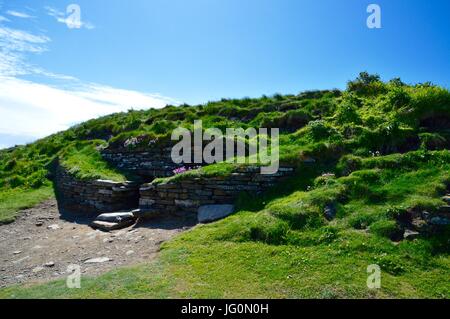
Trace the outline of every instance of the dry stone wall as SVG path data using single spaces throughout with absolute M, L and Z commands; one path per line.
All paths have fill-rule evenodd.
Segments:
M 160 214 L 183 214 L 187 212 L 196 213 L 199 207 L 205 205 L 228 204 L 232 204 L 240 193 L 244 191 L 254 194 L 260 193 L 273 186 L 282 179 L 293 174 L 295 168 L 289 167 L 280 167 L 278 173 L 270 175 L 261 175 L 259 167 L 245 167 L 237 170 L 228 177 L 199 177 L 160 184 L 154 183 L 143 184 L 140 189 L 140 196 L 139 207 L 143 216 L 150 216 Z
M 136 178 L 136 182 L 119 183 L 111 181 L 82 181 L 76 179 L 65 171 L 61 166 L 57 165 L 56 186 L 60 206 L 67 211 L 76 212 L 82 212 L 95 214 L 140 208 L 143 216 L 152 216 L 159 213 L 182 214 L 188 212 L 197 213 L 199 206 L 222 204 L 232 204 L 240 193 L 244 191 L 254 194 L 259 193 L 276 184 L 281 179 L 292 174 L 295 168 L 290 167 L 281 167 L 276 175 L 260 175 L 260 167 L 249 166 L 238 169 L 228 177 L 216 177 L 185 179 L 165 184 L 148 183 L 141 184 L 152 180 L 157 177 L 168 177 L 174 175 L 174 170 L 184 165 L 174 164 L 170 156 L 171 150 L 171 145 L 154 145 L 145 149 L 129 149 L 125 147 L 113 148 L 108 148 L 101 151 L 103 158 L 120 170 L 132 173 Z
M 107 212 L 112 212 L 137 208 L 139 200 L 139 185 L 132 182 L 118 182 L 103 180 L 84 181 L 78 180 L 65 171 L 60 165 L 56 170 L 55 182 L 58 201 L 61 208 L 65 211 L 73 213 L 88 214 L 97 214 Z
M 140 177 L 146 181 L 152 180 L 157 177 L 168 177 L 174 175 L 173 171 L 178 168 L 185 166 L 189 166 L 189 164 L 175 164 L 171 157 L 172 146 L 160 146 L 146 149 L 145 151 L 139 150 L 115 149 L 106 149 L 102 151 L 102 157 L 107 161 L 117 168 L 131 173 L 136 176 Z M 196 166 L 199 164 L 193 164 L 190 166 Z

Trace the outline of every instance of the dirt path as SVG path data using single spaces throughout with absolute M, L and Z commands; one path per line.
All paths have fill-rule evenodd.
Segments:
M 82 274 L 87 275 L 97 275 L 117 267 L 152 260 L 157 254 L 161 243 L 171 238 L 178 233 L 193 226 L 194 221 L 178 219 L 160 219 L 137 224 L 128 228 L 107 233 L 89 227 L 90 219 L 61 216 L 55 200 L 49 200 L 33 208 L 22 211 L 14 223 L 0 226 L 0 287 L 27 282 L 42 281 L 66 277 L 68 266 L 74 264 L 80 265 Z M 110 260 L 97 263 L 84 263 L 88 260 L 102 257 Z

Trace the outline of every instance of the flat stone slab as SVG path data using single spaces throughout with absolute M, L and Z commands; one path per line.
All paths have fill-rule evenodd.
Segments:
M 91 223 L 91 227 L 95 229 L 99 229 L 105 231 L 110 231 L 125 228 L 130 226 L 134 224 L 134 219 L 132 220 L 127 220 L 119 222 L 112 222 L 96 220 Z
M 123 221 L 127 221 L 136 219 L 132 212 L 116 212 L 114 213 L 105 213 L 100 215 L 95 219 L 98 221 L 103 221 L 115 223 L 119 223 Z
M 84 263 L 89 264 L 102 263 L 106 262 L 111 261 L 111 259 L 107 257 L 99 257 L 97 258 L 92 258 L 85 261 L 84 262 Z
M 201 223 L 206 223 L 218 220 L 226 217 L 230 215 L 234 212 L 234 205 L 231 205 L 225 204 L 223 205 L 206 205 L 199 207 L 198 212 L 198 221 Z

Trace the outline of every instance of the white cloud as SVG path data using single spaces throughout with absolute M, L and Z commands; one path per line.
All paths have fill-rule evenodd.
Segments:
M 10 20 L 3 16 L 0 16 L 0 24 L 2 22 L 6 22 L 10 21 Z
M 86 120 L 111 113 L 124 111 L 131 109 L 161 108 L 170 103 L 177 104 L 174 100 L 157 95 L 93 84 L 89 85 L 82 85 L 73 89 L 63 89 L 10 77 L 0 78 L 0 111 L 2 115 L 0 119 L 0 134 L 30 135 L 39 138 L 66 129 L 72 125 Z
M 28 63 L 26 59 L 28 54 L 42 54 L 48 50 L 47 45 L 52 39 L 44 35 L 37 35 L 26 31 L 0 26 L 0 144 L 7 147 L 40 138 L 65 129 L 77 123 L 108 114 L 134 109 L 160 108 L 168 104 L 179 104 L 174 100 L 158 95 L 123 89 L 92 83 L 84 83 L 74 77 L 62 74 L 57 74 Z M 24 80 L 19 76 L 30 75 L 51 79 L 64 80 L 64 86 L 56 86 Z
M 14 29 L 2 26 L 0 26 L 0 75 L 16 76 L 39 72 L 39 68 L 32 66 L 25 62 L 25 54 L 29 53 L 38 54 L 47 51 L 47 47 L 46 44 L 51 41 L 49 37 L 42 35 L 35 35 L 26 31 Z
M 44 44 L 50 42 L 50 38 L 46 36 L 40 35 L 34 35 L 28 32 L 20 30 L 8 28 L 9 27 L 0 27 L 0 43 L 2 46 L 2 50 L 11 52 L 12 51 L 18 51 L 36 53 L 41 53 L 47 50 Z
M 25 19 L 34 17 L 29 15 L 29 14 L 22 12 L 12 10 L 8 10 L 6 13 L 9 15 L 20 18 L 25 18 Z
M 52 7 L 46 6 L 45 9 L 47 10 L 47 14 L 55 18 L 57 22 L 62 23 L 67 25 L 69 24 L 73 24 L 73 21 L 71 21 L 67 18 L 65 13 L 56 9 Z M 85 21 L 82 20 L 77 22 L 77 28 L 85 28 L 90 30 L 95 28 L 95 27 L 92 23 Z

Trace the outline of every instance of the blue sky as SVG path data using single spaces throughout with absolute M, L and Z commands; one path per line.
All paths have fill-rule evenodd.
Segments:
M 0 147 L 28 142 L 92 117 L 133 108 L 161 107 L 167 103 L 200 103 L 225 97 L 257 96 L 275 93 L 296 93 L 309 89 L 344 88 L 347 81 L 363 70 L 380 74 L 384 80 L 399 76 L 408 83 L 429 81 L 450 88 L 450 1 L 446 0 L 344 0 L 189 0 L 96 0 L 48 1 L 26 0 L 0 1 Z M 367 6 L 373 2 L 381 6 L 382 29 L 370 29 L 366 27 Z M 81 28 L 70 29 L 65 22 L 67 6 L 73 3 L 79 5 L 81 12 Z

